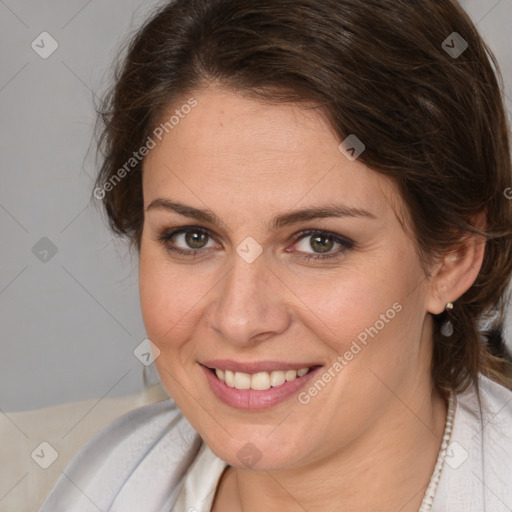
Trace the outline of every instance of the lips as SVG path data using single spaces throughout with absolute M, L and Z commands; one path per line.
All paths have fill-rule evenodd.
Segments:
M 320 370 L 321 366 L 315 363 L 287 363 L 275 361 L 265 361 L 249 363 L 241 363 L 230 360 L 206 361 L 200 365 L 212 391 L 221 401 L 230 406 L 239 409 L 262 410 L 282 402 L 297 392 Z

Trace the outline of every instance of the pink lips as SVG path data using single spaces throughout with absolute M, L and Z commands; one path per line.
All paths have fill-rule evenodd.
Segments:
M 250 363 L 243 364 L 225 360 L 216 360 L 214 361 L 206 361 L 200 366 L 214 395 L 225 404 L 234 408 L 256 411 L 270 408 L 284 401 L 294 395 L 312 379 L 313 379 L 322 367 L 314 364 L 288 364 L 280 362 Z M 306 367 L 313 367 L 307 374 L 292 381 L 288 381 L 277 387 L 272 387 L 267 390 L 259 391 L 250 389 L 244 390 L 229 387 L 226 383 L 217 378 L 215 374 L 210 368 L 214 368 L 249 373 L 255 373 L 263 371 L 298 369 Z

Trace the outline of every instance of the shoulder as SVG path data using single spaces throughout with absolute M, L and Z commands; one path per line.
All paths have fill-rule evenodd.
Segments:
M 483 459 L 485 467 L 494 480 L 499 485 L 508 488 L 508 504 L 512 507 L 512 391 L 497 383 L 487 378 L 482 376 L 480 380 L 481 420 L 482 442 L 484 455 Z
M 479 394 L 474 386 L 456 395 L 456 410 L 450 442 L 444 455 L 444 463 L 432 511 L 447 512 L 463 510 L 478 512 L 489 510 L 496 512 L 505 511 L 504 504 L 512 504 L 512 391 L 480 374 L 479 379 Z
M 507 469 L 512 474 L 512 391 L 480 374 L 479 379 L 479 394 L 474 386 L 463 393 L 457 395 L 457 409 L 459 424 L 458 433 L 467 434 L 472 431 L 472 439 L 481 443 L 482 449 L 482 456 L 485 460 L 488 469 L 499 470 Z
M 159 510 L 173 499 L 178 491 L 178 485 L 200 448 L 201 440 L 173 401 L 169 400 L 140 407 L 118 418 L 97 434 L 82 448 L 69 464 L 38 512 L 48 512 L 56 510 L 78 511 L 83 512 L 101 509 L 108 510 L 112 507 L 122 510 L 124 502 L 131 508 L 144 495 L 143 509 L 148 511 Z
M 480 374 L 479 379 L 479 396 L 474 389 L 459 396 L 458 399 L 462 406 L 468 411 L 472 411 L 473 420 L 479 424 L 478 428 L 481 433 L 483 443 L 486 450 L 492 450 L 493 446 L 499 444 L 501 447 L 499 453 L 508 457 L 509 468 L 512 472 L 512 391 L 492 380 Z M 493 454 L 495 460 L 500 460 L 503 458 L 496 453 Z
M 480 374 L 480 391 L 483 416 L 493 416 L 487 418 L 494 428 L 502 430 L 503 426 L 507 426 L 508 428 L 503 429 L 503 433 L 509 436 L 512 435 L 511 423 L 512 419 L 512 391 Z
M 479 393 L 473 385 L 464 392 L 457 394 L 457 414 L 460 421 L 468 424 L 472 422 L 479 431 L 487 437 L 492 434 L 503 440 L 512 440 L 512 391 L 492 380 L 482 375 L 479 375 L 478 387 Z M 512 445 L 506 447 L 512 450 Z

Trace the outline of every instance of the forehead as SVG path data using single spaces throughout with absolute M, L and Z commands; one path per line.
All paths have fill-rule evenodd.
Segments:
M 340 141 L 319 110 L 311 106 L 288 103 L 270 104 L 216 87 L 210 87 L 190 95 L 197 103 L 193 108 L 180 110 L 187 100 L 174 103 L 168 112 L 168 119 L 177 112 L 182 114 L 145 158 L 143 178 L 145 208 L 156 196 L 185 197 L 197 205 L 199 199 L 208 204 L 238 204 L 242 201 L 247 209 L 256 208 L 259 212 L 324 203 L 343 203 L 350 207 L 369 209 L 382 217 L 390 208 L 389 199 L 399 200 L 396 187 L 390 180 L 370 169 L 358 160 L 350 161 L 338 148 Z

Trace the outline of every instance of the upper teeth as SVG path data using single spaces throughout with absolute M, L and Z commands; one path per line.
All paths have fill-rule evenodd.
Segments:
M 260 390 L 266 390 L 272 387 L 276 387 L 281 385 L 286 381 L 291 381 L 306 374 L 310 368 L 306 367 L 297 370 L 278 371 L 266 372 L 262 372 L 251 374 L 240 372 L 234 372 L 227 370 L 215 369 L 215 373 L 220 380 L 224 382 L 230 387 L 243 390 L 247 389 Z

